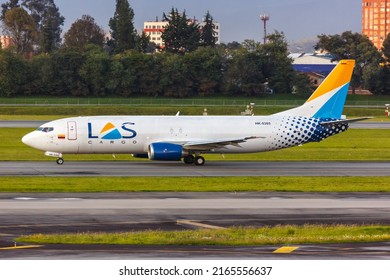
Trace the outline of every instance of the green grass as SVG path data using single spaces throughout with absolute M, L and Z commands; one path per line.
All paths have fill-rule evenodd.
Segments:
M 110 234 L 106 233 L 87 233 L 46 235 L 40 234 L 28 236 L 23 236 L 16 239 L 16 242 L 50 244 L 113 244 L 146 245 L 192 245 L 197 246 L 212 245 L 235 246 L 279 245 L 303 244 L 318 243 L 340 243 L 363 242 L 386 242 L 390 241 L 390 226 L 352 226 L 338 225 L 334 226 L 322 225 L 288 226 L 282 226 L 255 228 L 236 227 L 218 230 L 197 230 L 175 231 L 153 231 L 137 232 L 115 233 Z
M 174 105 L 170 106 L 165 104 L 156 106 L 147 106 L 119 105 L 79 106 L 64 105 L 60 106 L 0 106 L 0 119 L 8 120 L 17 118 L 22 120 L 27 119 L 39 119 L 50 120 L 68 116 L 82 116 L 105 115 L 174 115 L 179 111 L 184 115 L 201 115 L 204 108 L 207 108 L 209 115 L 239 115 L 245 110 L 247 102 L 241 104 L 226 106 L 208 106 L 206 103 L 204 106 Z M 358 117 L 371 116 L 381 118 L 385 116 L 384 108 L 366 108 L 346 107 L 343 113 L 349 117 Z M 254 111 L 256 115 L 268 115 L 292 108 L 301 104 L 301 103 L 294 105 L 286 104 L 261 106 L 256 105 Z
M 26 193 L 30 192 L 59 193 L 70 192 L 74 193 L 87 192 L 263 192 L 267 191 L 286 192 L 390 192 L 390 186 L 388 182 L 388 178 L 378 177 L 270 177 L 195 177 L 184 179 L 180 177 L 70 177 L 1 177 L 1 183 L 0 192 L 5 193 Z

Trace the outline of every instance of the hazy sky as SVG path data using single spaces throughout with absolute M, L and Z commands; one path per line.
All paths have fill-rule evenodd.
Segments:
M 135 13 L 134 23 L 137 30 L 141 30 L 144 21 L 153 20 L 158 16 L 160 20 L 164 11 L 169 12 L 173 6 L 182 12 L 185 8 L 188 17 L 201 19 L 209 10 L 215 21 L 221 22 L 221 42 L 242 41 L 246 39 L 262 40 L 263 30 L 260 14 L 265 13 L 269 14 L 271 19 L 268 23 L 268 33 L 276 30 L 284 32 L 288 41 L 297 41 L 303 39 L 315 37 L 320 34 L 334 34 L 349 30 L 356 32 L 361 32 L 361 0 L 195 0 L 128 0 Z M 116 0 L 55 0 L 56 5 L 60 8 L 60 12 L 66 19 L 63 30 L 67 31 L 73 22 L 84 14 L 91 15 L 101 27 L 108 31 L 108 21 L 114 14 Z M 0 0 L 1 4 L 6 0 Z

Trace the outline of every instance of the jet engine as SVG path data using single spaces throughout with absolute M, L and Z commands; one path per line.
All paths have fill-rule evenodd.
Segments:
M 148 156 L 150 160 L 171 161 L 181 161 L 182 157 L 187 155 L 187 154 L 183 149 L 181 145 L 174 144 L 170 143 L 153 143 L 149 145 L 148 154 Z

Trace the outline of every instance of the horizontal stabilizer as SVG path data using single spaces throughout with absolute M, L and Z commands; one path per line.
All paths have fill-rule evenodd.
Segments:
M 335 125 L 344 124 L 348 124 L 352 122 L 362 121 L 364 120 L 371 119 L 374 117 L 361 117 L 363 118 L 346 119 L 342 120 L 328 121 L 320 122 L 320 125 Z

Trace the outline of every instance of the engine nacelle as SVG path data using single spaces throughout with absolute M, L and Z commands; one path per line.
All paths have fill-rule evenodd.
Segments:
M 171 161 L 180 161 L 184 155 L 183 149 L 181 145 L 178 145 L 170 143 L 153 143 L 149 145 L 148 152 L 148 156 L 150 160 Z

